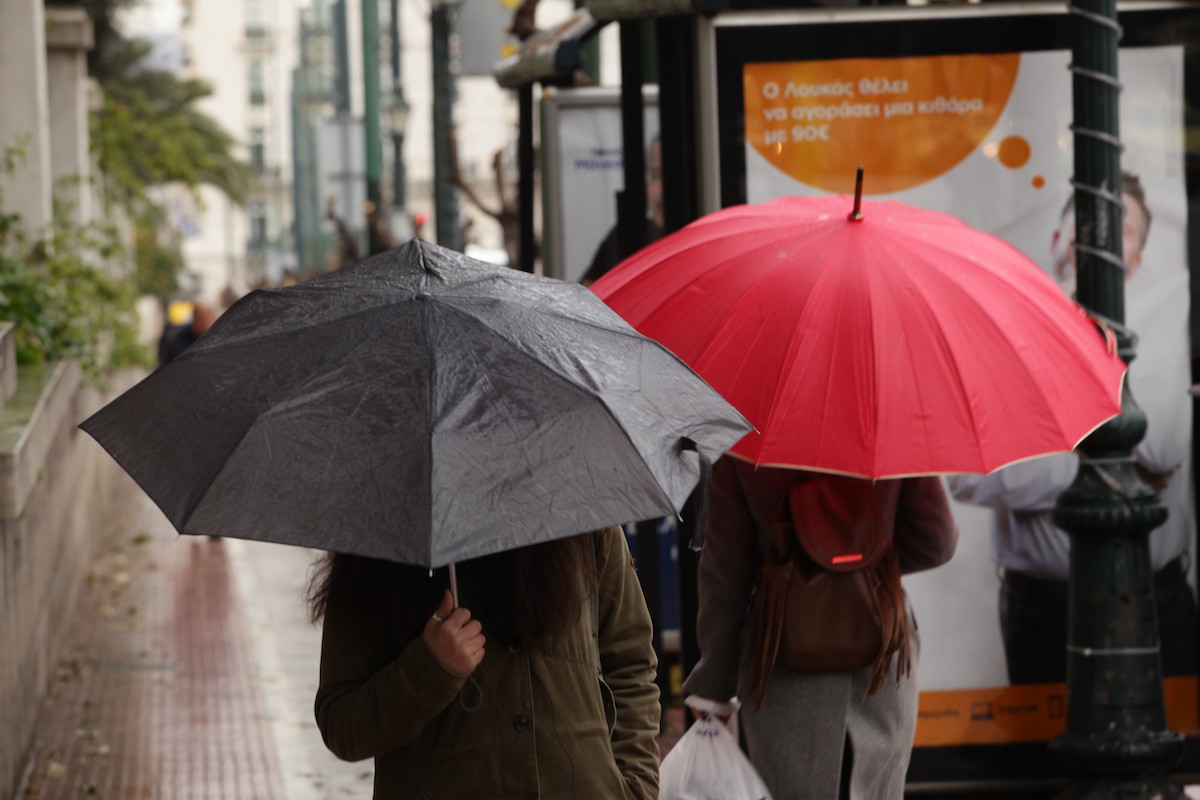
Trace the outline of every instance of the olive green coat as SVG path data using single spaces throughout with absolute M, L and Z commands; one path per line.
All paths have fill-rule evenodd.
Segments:
M 480 698 L 473 685 L 441 668 L 415 631 L 404 641 L 376 615 L 368 621 L 330 597 L 324 624 L 320 681 L 315 706 L 317 722 L 329 750 L 346 761 L 375 758 L 375 798 L 437 800 L 557 799 L 656 800 L 658 792 L 658 749 L 655 741 L 660 717 L 650 619 L 622 532 L 614 527 L 596 536 L 599 578 L 597 610 L 601 664 L 616 701 L 616 727 L 610 742 L 597 677 L 590 608 L 584 603 L 576 627 L 560 641 L 544 649 L 522 652 L 488 642 L 484 658 L 473 676 L 483 696 L 477 711 L 466 710 Z

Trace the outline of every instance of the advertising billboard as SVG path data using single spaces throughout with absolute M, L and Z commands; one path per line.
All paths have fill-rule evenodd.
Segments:
M 616 193 L 624 186 L 623 138 L 619 88 L 614 87 L 586 87 L 582 88 L 548 88 L 541 99 L 544 218 L 542 251 L 545 275 L 578 282 L 588 271 L 597 257 L 597 250 L 616 225 L 617 215 Z M 659 125 L 656 86 L 643 87 L 645 137 L 647 150 L 657 138 Z
M 719 178 L 709 183 L 708 210 L 787 195 L 853 194 L 858 166 L 864 167 L 863 196 L 947 212 L 1020 248 L 1070 293 L 1074 290 L 1071 26 L 1065 3 L 1028 3 L 985 7 L 723 14 L 706 27 L 701 50 L 716 87 L 707 120 L 715 133 L 706 146 Z M 910 778 L 912 788 L 961 781 L 1050 781 L 1058 774 L 1044 744 L 1064 732 L 1066 695 L 1062 671 L 1038 672 L 1034 646 L 1014 633 L 1021 613 L 1055 613 L 1049 604 L 1030 611 L 1028 588 L 1063 588 L 1063 626 L 1068 545 L 1048 521 L 1055 500 L 1078 464 L 1070 454 L 1017 465 L 989 476 L 948 476 L 961 541 L 956 556 L 946 567 L 904 579 L 920 626 L 920 713 Z M 1200 61 L 1193 46 L 1198 15 L 1184 3 L 1119 4 L 1123 35 L 1119 57 L 1123 190 L 1126 207 L 1126 323 L 1138 337 L 1138 356 L 1131 365 L 1128 381 L 1149 422 L 1136 456 L 1169 510 L 1168 522 L 1151 534 L 1152 565 L 1162 574 L 1178 575 L 1181 614 L 1162 623 L 1167 724 L 1191 740 L 1184 772 L 1200 772 L 1194 744 L 1200 740 L 1198 689 L 1193 469 L 1191 289 L 1188 238 L 1189 206 L 1200 197 L 1200 185 L 1187 157 L 1185 109 L 1196 106 Z

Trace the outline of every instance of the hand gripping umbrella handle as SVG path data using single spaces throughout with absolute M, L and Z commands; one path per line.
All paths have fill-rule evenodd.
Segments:
M 464 685 L 459 694 L 459 702 L 461 707 L 470 714 L 482 707 L 483 699 L 482 689 L 472 676 L 468 676 Z M 459 606 L 459 599 L 456 568 L 456 563 L 450 562 L 448 569 L 453 606 L 456 610 Z M 476 698 L 475 703 L 467 703 L 465 691 L 468 684 L 474 687 Z

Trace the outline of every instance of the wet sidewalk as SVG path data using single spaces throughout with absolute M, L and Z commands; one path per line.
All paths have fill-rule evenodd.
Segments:
M 243 543 L 179 536 L 143 495 L 129 484 L 115 518 L 103 527 L 96 561 L 78 597 L 76 624 L 63 649 L 51 689 L 40 713 L 33 754 L 19 797 L 58 798 L 257 798 L 264 800 L 323 797 L 321 768 L 305 754 L 283 752 L 280 744 L 302 742 L 303 732 L 282 741 L 277 732 L 280 698 L 271 696 L 268 686 L 286 676 L 266 674 L 253 616 L 269 611 L 269 601 L 249 613 L 238 571 L 251 567 Z M 271 587 L 271 594 L 292 592 L 297 607 L 308 554 L 298 550 L 291 555 L 300 573 L 287 587 Z M 359 794 L 338 793 L 336 797 L 370 797 L 369 765 Z M 312 767 L 308 775 L 295 774 L 296 755 Z M 311 680 L 315 683 L 315 653 Z
M 99 797 L 120 800 L 369 800 L 373 789 L 372 762 L 342 763 L 325 750 L 311 712 L 317 682 L 320 632 L 306 620 L 303 597 L 308 568 L 318 552 L 285 546 L 177 535 L 159 511 L 129 482 L 113 518 L 97 532 L 102 538 L 94 565 L 78 596 L 76 622 L 62 649 L 50 691 L 41 710 L 31 758 L 17 797 L 51 800 Z

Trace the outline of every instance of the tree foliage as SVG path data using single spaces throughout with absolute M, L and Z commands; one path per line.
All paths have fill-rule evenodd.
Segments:
M 181 79 L 169 73 L 137 68 L 149 49 L 145 43 L 129 41 L 112 52 L 107 68 L 113 76 L 103 82 L 104 93 L 100 109 L 93 115 L 92 146 L 111 198 L 139 218 L 154 205 L 147 189 L 170 183 L 180 183 L 192 190 L 202 185 L 213 186 L 238 203 L 243 203 L 252 185 L 252 172 L 249 166 L 232 155 L 236 142 L 213 118 L 197 110 L 197 102 L 213 93 L 208 83 L 193 79 Z
M 137 218 L 157 206 L 146 191 L 151 187 L 176 182 L 194 190 L 202 185 L 211 185 L 241 204 L 253 184 L 253 170 L 233 154 L 237 142 L 215 119 L 199 110 L 198 102 L 212 94 L 211 86 L 203 81 L 178 77 L 173 73 L 147 68 L 144 62 L 151 49 L 150 43 L 126 37 L 119 29 L 118 14 L 141 0 L 45 0 L 46 5 L 83 7 L 92 21 L 95 44 L 88 57 L 89 74 L 103 89 L 102 107 L 93 115 L 91 137 L 99 168 L 108 180 L 111 198 Z
M 138 288 L 166 300 L 177 290 L 176 276 L 182 264 L 177 237 L 155 187 L 182 185 L 194 194 L 200 186 L 212 186 L 240 205 L 253 187 L 253 170 L 235 155 L 237 142 L 215 119 L 199 110 L 200 101 L 213 93 L 206 82 L 145 67 L 151 44 L 124 36 L 119 28 L 118 15 L 140 0 L 45 0 L 47 5 L 83 6 L 92 21 L 95 44 L 88 58 L 89 74 L 102 88 L 101 106 L 91 115 L 90 141 L 102 179 L 102 194 L 106 203 L 120 207 L 135 226 L 135 260 Z
M 18 363 L 29 365 L 77 357 L 87 375 L 97 380 L 115 365 L 146 362 L 149 354 L 139 344 L 131 283 L 116 276 L 124 255 L 115 229 L 103 223 L 75 224 L 70 208 L 56 200 L 52 222 L 42 231 L 27 231 L 17 215 L 7 212 L 0 192 L 0 319 L 14 323 L 13 335 Z M 0 147 L 0 174 L 10 174 L 24 157 L 18 147 Z

